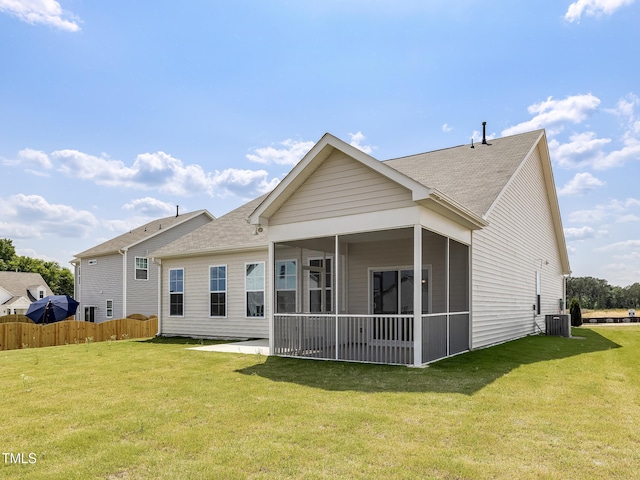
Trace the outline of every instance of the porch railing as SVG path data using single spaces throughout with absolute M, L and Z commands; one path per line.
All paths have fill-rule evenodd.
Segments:
M 373 363 L 408 365 L 414 363 L 414 323 L 413 315 L 387 315 L 274 314 L 274 355 Z M 454 313 L 432 314 L 422 316 L 422 362 L 426 363 L 465 351 L 469 349 L 469 312 L 458 312 Z
M 289 356 L 362 362 L 405 365 L 413 363 L 413 315 L 362 315 L 274 314 L 274 355 Z

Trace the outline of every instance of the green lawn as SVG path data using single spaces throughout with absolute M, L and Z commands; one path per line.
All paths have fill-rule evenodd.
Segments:
M 534 479 L 637 478 L 640 464 L 640 327 L 633 326 L 574 329 L 574 334 L 584 338 L 531 337 L 452 358 L 421 369 L 302 360 L 186 350 L 186 340 L 140 341 L 133 340 L 0 352 L 0 452 L 0 477 L 16 479 L 88 479 L 335 478 Z

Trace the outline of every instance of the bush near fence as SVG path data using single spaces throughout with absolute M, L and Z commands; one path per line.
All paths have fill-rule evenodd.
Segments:
M 0 323 L 0 350 L 6 350 L 26 348 L 33 348 L 90 342 L 98 342 L 110 340 L 120 340 L 130 338 L 141 338 L 156 336 L 158 325 L 157 317 L 151 317 L 147 320 L 140 320 L 128 318 L 120 319 L 99 323 L 71 320 L 67 320 L 46 325 L 19 322 L 5 323 Z

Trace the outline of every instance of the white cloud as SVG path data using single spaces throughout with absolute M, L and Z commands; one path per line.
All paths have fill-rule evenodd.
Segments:
M 584 133 L 574 134 L 569 137 L 569 142 L 565 143 L 561 143 L 555 139 L 549 141 L 549 149 L 552 160 L 562 167 L 567 168 L 577 168 L 595 164 L 602 161 L 606 156 L 602 149 L 606 145 L 612 141 L 608 138 L 597 138 L 595 132 L 582 132 Z
M 599 17 L 605 14 L 610 15 L 623 6 L 632 4 L 635 0 L 578 0 L 570 5 L 565 15 L 565 19 L 570 22 L 578 22 L 583 14 L 589 16 Z
M 566 184 L 558 191 L 558 195 L 581 195 L 597 188 L 605 185 L 605 183 L 587 172 L 577 174 Z
M 640 240 L 632 239 L 633 240 L 628 240 L 617 242 L 594 249 L 597 251 L 606 251 L 627 249 L 631 249 L 640 248 Z
M 564 231 L 565 237 L 567 241 L 582 240 L 595 237 L 596 236 L 596 232 L 593 228 L 586 226 L 578 228 L 565 228 Z
M 508 128 L 502 131 L 503 136 L 512 135 L 538 129 L 545 128 L 549 130 L 549 135 L 555 134 L 563 129 L 564 123 L 569 122 L 577 124 L 585 120 L 600 105 L 600 99 L 591 94 L 570 96 L 562 100 L 555 100 L 550 96 L 545 101 L 529 106 L 527 111 L 535 117 L 529 120 Z
M 356 134 L 350 133 L 349 134 L 351 138 L 350 145 L 354 146 L 365 153 L 370 154 L 373 152 L 374 147 L 367 145 L 363 145 L 362 143 L 366 138 L 364 134 L 359 130 Z
M 602 170 L 621 166 L 631 160 L 640 160 L 640 139 L 631 136 L 630 132 L 628 132 L 624 141 L 624 145 L 621 149 L 610 152 L 603 156 L 596 159 L 593 163 L 593 169 Z
M 199 193 L 215 196 L 237 195 L 243 198 L 253 198 L 274 188 L 280 180 L 276 178 L 269 180 L 269 173 L 265 170 L 235 169 L 231 168 L 221 171 L 207 172 L 199 164 L 186 164 L 164 152 L 146 153 L 138 155 L 132 166 L 128 166 L 117 160 L 89 155 L 75 150 L 61 150 L 52 153 L 51 157 L 60 162 L 60 170 L 70 176 L 92 181 L 100 185 L 148 190 L 153 189 L 161 192 L 179 196 L 188 196 Z
M 246 158 L 253 162 L 264 164 L 294 165 L 298 163 L 304 156 L 314 145 L 315 143 L 311 141 L 296 141 L 291 139 L 287 139 L 279 143 L 280 147 L 272 146 L 252 149 L 254 153 L 247 154 Z
M 98 222 L 93 214 L 85 210 L 78 210 L 70 206 L 61 204 L 51 204 L 43 196 L 18 194 L 5 199 L 0 198 L 0 208 L 3 213 L 4 222 L 0 224 L 0 229 L 12 238 L 41 238 L 46 234 L 53 234 L 68 238 L 85 237 L 97 226 Z
M 45 175 L 42 169 L 48 170 L 54 167 L 48 156 L 45 152 L 28 148 L 24 149 L 19 151 L 16 159 L 11 160 L 7 159 L 3 159 L 3 164 L 10 166 L 19 166 L 24 167 L 31 173 Z M 34 168 L 39 170 L 33 170 Z
M 216 172 L 213 181 L 213 188 L 217 196 L 226 196 L 230 194 L 238 196 L 245 199 L 250 199 L 262 194 L 271 191 L 279 183 L 279 179 L 275 178 L 269 181 L 267 171 L 263 170 L 234 169 L 230 168 L 220 172 Z
M 593 209 L 576 211 L 569 214 L 569 221 L 573 223 L 596 223 L 603 222 L 612 218 L 617 222 L 628 220 L 632 214 L 631 209 L 640 207 L 640 200 L 633 198 L 628 198 L 624 200 L 613 199 L 607 204 L 596 205 Z
M 161 217 L 168 216 L 174 213 L 176 208 L 173 204 L 151 197 L 145 197 L 141 198 L 135 199 L 121 207 L 126 210 L 130 210 L 142 215 L 149 217 Z
M 79 31 L 78 19 L 74 16 L 64 11 L 59 3 L 54 0 L 0 0 L 0 11 L 14 15 L 24 22 L 31 24 L 45 24 L 63 30 L 73 32 Z
M 442 125 L 442 131 L 446 133 L 450 132 L 454 129 L 446 123 Z

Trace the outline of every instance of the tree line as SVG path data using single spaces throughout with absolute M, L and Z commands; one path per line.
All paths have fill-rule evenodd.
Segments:
M 68 295 L 73 296 L 74 292 L 74 278 L 72 273 L 68 268 L 62 267 L 56 261 L 47 261 L 30 257 L 17 255 L 13 243 L 11 239 L 4 238 L 0 240 L 0 271 L 11 271 L 37 273 L 41 275 L 52 291 L 56 295 Z
M 577 299 L 581 308 L 592 309 L 626 309 L 633 308 L 635 309 L 640 307 L 640 283 L 637 282 L 631 285 L 624 287 L 610 285 L 606 280 L 592 277 L 569 277 L 567 280 L 567 300 Z

